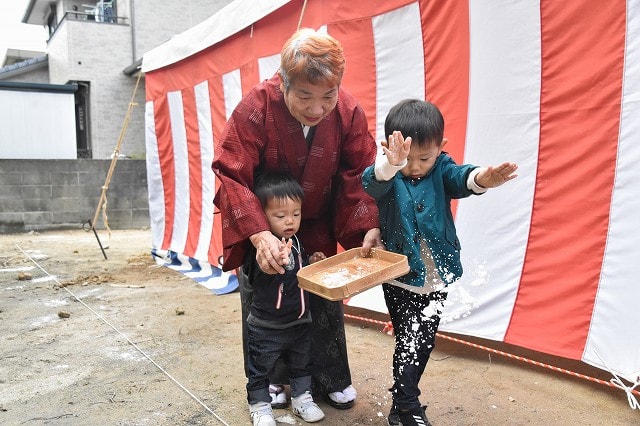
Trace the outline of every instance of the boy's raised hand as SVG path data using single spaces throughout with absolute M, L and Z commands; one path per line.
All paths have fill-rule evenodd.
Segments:
M 487 188 L 494 188 L 503 184 L 510 180 L 514 179 L 518 175 L 514 173 L 517 169 L 517 165 L 514 163 L 506 162 L 496 166 L 489 166 L 481 170 L 475 177 L 476 183 L 482 187 Z
M 411 137 L 404 138 L 400 131 L 395 131 L 390 135 L 388 137 L 388 141 L 382 142 L 382 149 L 389 163 L 394 166 L 398 166 L 404 162 L 408 156 L 411 144 Z

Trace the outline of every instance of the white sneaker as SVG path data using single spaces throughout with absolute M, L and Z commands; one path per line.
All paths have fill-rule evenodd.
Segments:
M 253 426 L 276 426 L 276 423 L 270 403 L 266 402 L 259 402 L 254 404 L 250 404 L 250 412 L 253 424 Z
M 269 386 L 269 394 L 271 398 L 271 406 L 276 409 L 285 408 L 288 406 L 286 393 L 284 386 L 271 384 Z
M 297 397 L 293 397 L 291 400 L 292 412 L 296 415 L 300 417 L 305 421 L 310 423 L 322 420 L 325 416 L 323 412 L 313 400 L 312 395 L 308 392 L 305 393 Z

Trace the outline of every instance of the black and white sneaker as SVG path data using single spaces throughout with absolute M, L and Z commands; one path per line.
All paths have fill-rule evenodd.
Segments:
M 400 425 L 400 421 L 399 412 L 393 405 L 392 407 L 387 418 L 388 426 L 398 426 Z
M 397 412 L 400 426 L 432 426 L 426 416 L 426 406 L 421 407 L 407 412 L 401 411 Z

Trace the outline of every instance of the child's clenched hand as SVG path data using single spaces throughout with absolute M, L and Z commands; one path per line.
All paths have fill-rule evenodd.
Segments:
M 314 252 L 313 254 L 309 256 L 309 263 L 312 264 L 321 260 L 327 259 L 323 252 Z
M 283 237 L 279 243 L 279 253 L 278 257 L 280 261 L 278 262 L 282 265 L 285 266 L 289 264 L 291 250 L 292 244 L 292 239 L 287 240 Z

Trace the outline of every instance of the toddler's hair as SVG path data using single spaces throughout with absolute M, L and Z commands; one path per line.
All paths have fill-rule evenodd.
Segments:
M 420 146 L 429 145 L 435 142 L 438 146 L 442 143 L 444 132 L 444 118 L 438 107 L 429 102 L 416 99 L 405 99 L 396 104 L 389 112 L 385 120 L 385 136 L 391 135 L 395 131 L 400 131 L 405 138 L 410 136 L 414 142 Z
M 268 171 L 259 174 L 255 179 L 253 192 L 259 200 L 264 208 L 269 200 L 274 199 L 281 200 L 290 199 L 302 202 L 304 195 L 304 191 L 300 185 L 290 174 L 286 173 L 272 171 Z

